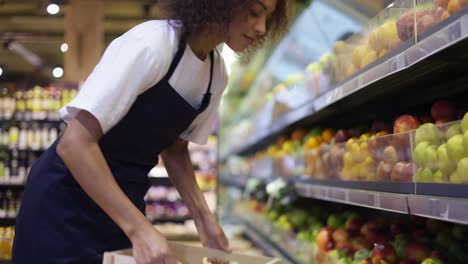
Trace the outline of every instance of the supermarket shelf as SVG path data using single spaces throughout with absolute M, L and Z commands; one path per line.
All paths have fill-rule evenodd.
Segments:
M 16 218 L 0 218 L 0 226 L 14 226 L 16 221 Z
M 335 187 L 333 187 L 323 185 L 309 184 L 300 181 L 296 181 L 295 186 L 298 194 L 303 197 L 313 198 L 323 200 L 354 205 L 376 209 L 406 214 L 409 214 L 408 203 L 408 194 L 399 194 L 380 192 Z
M 447 197 L 427 196 L 410 194 L 402 194 L 381 192 L 329 186 L 310 183 L 303 181 L 295 181 L 296 190 L 299 196 L 341 203 L 365 207 L 382 210 L 406 214 L 416 215 L 440 220 L 468 225 L 468 199 L 464 199 Z M 441 193 L 445 189 L 444 195 L 447 195 L 447 184 L 440 184 L 438 187 L 432 184 L 431 188 L 437 193 Z M 466 193 L 466 185 L 458 186 L 451 184 L 451 188 L 458 187 L 454 189 L 461 192 L 463 187 Z
M 420 36 L 417 43 L 390 58 L 387 56 L 373 63 L 373 67 L 368 67 L 355 76 L 311 101 L 287 113 L 272 123 L 269 128 L 245 141 L 245 144 L 220 157 L 221 164 L 230 155 L 244 155 L 252 153 L 260 148 L 265 147 L 280 133 L 290 131 L 295 124 L 311 124 L 326 120 L 332 116 L 350 110 L 357 113 L 359 107 L 366 107 L 376 109 L 382 109 L 387 107 L 402 108 L 414 106 L 415 97 L 419 103 L 425 100 L 430 101 L 441 94 L 447 96 L 451 93 L 455 94 L 463 92 L 465 81 L 460 79 L 467 78 L 462 69 L 467 67 L 466 49 L 468 45 L 468 7 L 434 27 Z M 405 92 L 405 98 L 400 98 L 397 107 L 389 98 Z M 334 120 L 338 123 L 347 121 L 343 120 Z M 426 83 L 432 83 L 431 87 L 427 87 Z
M 339 187 L 349 189 L 363 190 L 381 192 L 411 194 L 415 194 L 415 184 L 412 182 L 396 182 L 362 181 L 353 181 L 331 180 L 320 180 L 312 179 L 304 177 L 295 178 L 295 182 L 307 184 L 318 185 L 322 185 L 334 187 Z
M 418 195 L 432 196 L 441 197 L 464 198 L 468 198 L 468 184 L 459 184 L 437 183 L 416 183 L 416 189 L 415 194 Z
M 18 183 L 0 183 L 0 191 L 3 190 L 23 190 L 24 188 L 24 184 L 22 183 L 16 184 Z
M 301 263 L 295 259 L 291 254 L 287 250 L 283 249 L 269 238 L 271 237 L 261 232 L 248 222 L 244 220 L 243 222 L 246 227 L 246 231 L 245 233 L 248 238 L 259 248 L 265 251 L 268 255 L 282 259 L 284 263 L 288 264 L 292 264 Z
M 242 177 L 234 175 L 222 176 L 220 175 L 219 179 L 218 180 L 219 184 L 227 186 L 230 186 L 235 187 L 240 189 L 244 189 L 247 183 L 248 178 L 246 177 Z
M 152 224 L 173 223 L 178 223 L 182 224 L 191 219 L 190 217 L 174 217 L 172 218 L 160 218 L 152 220 Z
M 171 182 L 169 177 L 148 177 L 150 182 L 152 185 L 165 186 L 173 186 L 172 182 Z
M 410 214 L 446 221 L 468 225 L 468 199 L 459 199 L 439 197 L 423 196 L 413 195 L 409 195 L 408 200 L 409 202 Z

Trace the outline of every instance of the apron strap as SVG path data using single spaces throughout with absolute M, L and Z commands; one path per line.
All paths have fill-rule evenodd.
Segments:
M 199 113 L 201 113 L 205 110 L 206 110 L 210 103 L 211 97 L 211 87 L 213 75 L 214 56 L 213 50 L 212 52 L 211 50 L 209 54 L 211 63 L 210 68 L 210 78 L 208 86 L 206 93 L 205 93 L 199 109 L 198 110 Z
M 182 37 L 179 42 L 178 48 L 177 52 L 172 61 L 170 67 L 168 71 L 164 77 L 163 80 L 168 81 L 171 77 L 181 59 L 185 50 L 186 42 L 184 37 Z

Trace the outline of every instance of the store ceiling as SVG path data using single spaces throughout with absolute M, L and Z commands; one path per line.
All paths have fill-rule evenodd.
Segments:
M 60 51 L 60 47 L 64 40 L 64 16 L 63 9 L 67 7 L 65 4 L 58 15 L 49 15 L 46 10 L 49 1 L 45 0 L 0 0 L 0 41 L 4 44 L 0 48 L 0 64 L 4 70 L 3 74 L 0 78 L 3 80 L 16 80 L 24 78 L 40 79 L 44 80 L 53 77 L 46 74 L 36 72 L 34 67 L 22 57 L 6 48 L 6 43 L 14 40 L 18 42 L 45 61 L 46 65 L 51 66 L 62 65 L 64 54 Z M 158 10 L 153 4 L 154 0 L 107 0 L 105 3 L 105 17 L 104 24 L 106 45 L 113 39 L 135 25 L 148 19 L 153 19 L 159 17 Z

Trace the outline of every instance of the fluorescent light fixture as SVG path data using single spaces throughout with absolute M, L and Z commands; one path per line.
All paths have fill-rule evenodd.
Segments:
M 52 15 L 55 15 L 59 13 L 60 9 L 60 7 L 56 4 L 49 4 L 47 7 L 47 12 Z
M 64 72 L 62 68 L 60 67 L 56 67 L 52 70 L 54 71 L 52 72 L 54 77 L 57 78 L 61 78 L 63 76 Z
M 64 44 L 61 44 L 60 50 L 64 53 L 69 50 L 67 49 L 69 48 L 67 43 L 62 43 Z

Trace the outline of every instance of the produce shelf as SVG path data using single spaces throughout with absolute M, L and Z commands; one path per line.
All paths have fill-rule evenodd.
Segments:
M 406 214 L 409 214 L 408 203 L 407 201 L 409 195 L 403 194 L 397 194 L 380 192 L 360 190 L 327 186 L 312 184 L 308 184 L 299 181 L 294 184 L 298 194 L 303 197 L 313 198 L 323 200 L 354 205 L 371 208 Z
M 279 133 L 288 132 L 296 125 L 311 124 L 326 121 L 331 117 L 351 111 L 355 112 L 354 116 L 358 116 L 362 113 L 368 113 L 370 108 L 377 112 L 388 111 L 389 107 L 405 109 L 414 105 L 415 101 L 421 103 L 440 97 L 466 92 L 465 85 L 467 78 L 462 69 L 468 67 L 466 51 L 468 44 L 468 9 L 467 7 L 429 30 L 421 34 L 417 42 L 413 46 L 396 49 L 401 53 L 397 54 L 389 53 L 354 75 L 348 80 L 316 98 L 286 113 L 271 123 L 269 127 L 246 139 L 244 144 L 232 149 L 219 158 L 222 164 L 228 156 L 250 154 L 265 146 L 275 138 Z M 335 123 L 346 122 L 346 117 L 336 118 Z M 388 98 L 399 98 L 397 105 Z M 431 83 L 429 88 L 426 83 Z
M 16 221 L 16 218 L 0 218 L 0 226 L 14 226 Z
M 21 183 L 20 184 L 12 183 L 0 183 L 0 191 L 5 190 L 23 190 L 25 185 Z
M 468 224 L 468 199 L 461 199 L 446 197 L 428 196 L 409 194 L 401 194 L 371 191 L 349 188 L 335 187 L 310 183 L 301 180 L 295 181 L 296 192 L 301 196 L 305 197 L 329 201 L 359 206 L 400 213 L 421 216 L 455 223 Z M 446 184 L 423 184 L 430 186 L 435 193 L 440 193 L 447 194 L 447 188 Z M 456 185 L 450 184 L 451 188 L 455 188 L 453 192 L 461 192 L 463 188 L 466 190 L 466 185 Z
M 298 183 L 301 183 L 317 185 L 323 185 L 328 186 L 345 188 L 347 189 L 364 190 L 380 192 L 398 193 L 409 194 L 414 194 L 415 187 L 415 183 L 409 182 L 391 182 L 353 181 L 329 180 L 320 180 L 312 179 L 298 178 L 294 180 Z
M 154 224 L 171 223 L 180 223 L 180 224 L 184 223 L 189 220 L 191 220 L 191 218 L 189 217 L 175 217 L 173 218 L 158 218 L 151 221 L 153 225 Z
M 293 257 L 288 251 L 280 247 L 278 244 L 271 240 L 269 235 L 265 234 L 253 226 L 250 222 L 246 220 L 241 220 L 246 227 L 246 235 L 256 246 L 265 251 L 270 255 L 276 257 L 281 258 L 285 263 L 290 264 L 301 263 Z
M 169 177 L 148 177 L 152 185 L 163 186 L 173 186 L 173 185 Z
M 468 225 L 468 199 L 457 199 L 438 197 L 411 195 L 407 197 L 408 199 L 410 211 L 411 214 L 441 220 L 457 223 Z
M 219 184 L 227 186 L 230 186 L 235 187 L 240 189 L 244 189 L 246 185 L 247 181 L 248 178 L 244 177 L 240 177 L 235 175 L 229 175 L 222 177 L 221 174 L 218 180 Z

